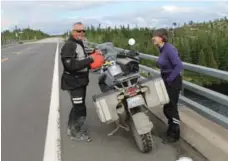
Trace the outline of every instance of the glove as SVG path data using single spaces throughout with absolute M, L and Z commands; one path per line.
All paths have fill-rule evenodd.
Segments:
M 91 70 L 92 69 L 96 69 L 99 68 L 103 65 L 104 61 L 104 56 L 103 56 L 100 54 L 96 52 L 95 52 L 89 56 L 93 59 L 93 61 L 90 65 Z

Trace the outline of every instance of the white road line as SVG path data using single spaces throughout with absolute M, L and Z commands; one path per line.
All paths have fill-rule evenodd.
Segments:
M 44 152 L 43 161 L 61 161 L 61 154 L 60 135 L 60 122 L 59 103 L 59 40 L 57 40 L 57 46 L 55 56 L 54 70 L 52 83 L 52 87 L 50 103 L 48 120 L 46 136 L 45 147 Z

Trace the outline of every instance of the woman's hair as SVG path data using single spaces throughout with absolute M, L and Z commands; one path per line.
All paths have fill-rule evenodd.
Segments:
M 153 36 L 157 36 L 162 37 L 164 42 L 167 42 L 168 40 L 168 31 L 166 29 L 162 28 L 157 30 L 153 33 Z

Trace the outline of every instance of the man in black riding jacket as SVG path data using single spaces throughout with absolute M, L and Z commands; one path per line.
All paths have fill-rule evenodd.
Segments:
M 61 50 L 61 59 L 64 69 L 62 74 L 61 85 L 61 89 L 69 92 L 73 106 L 70 112 L 69 116 L 68 125 L 68 129 L 67 133 L 72 139 L 80 141 L 80 140 L 91 141 L 91 139 L 86 130 L 82 125 L 84 124 L 86 117 L 86 104 L 85 106 L 86 89 L 89 82 L 89 73 L 90 65 L 96 58 L 96 56 L 92 56 L 90 55 L 93 51 L 86 47 L 83 42 L 85 38 L 85 29 L 84 25 L 80 22 L 73 24 L 72 36 L 66 41 Z

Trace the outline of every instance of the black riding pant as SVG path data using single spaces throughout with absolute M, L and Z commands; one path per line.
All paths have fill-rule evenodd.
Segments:
M 165 115 L 168 120 L 169 125 L 174 124 L 180 124 L 180 120 L 179 115 L 177 103 L 178 103 L 179 96 L 182 86 L 182 78 L 179 74 L 179 76 L 177 76 L 175 80 L 170 84 L 165 83 L 166 88 L 169 96 L 170 102 L 168 104 L 164 105 L 163 111 Z
M 86 116 L 87 113 L 86 112 L 85 97 L 86 99 L 86 86 L 82 86 L 84 87 L 75 88 L 77 89 L 71 90 L 69 92 L 70 94 L 73 107 L 72 107 L 69 115 L 68 126 L 72 126 L 72 125 L 76 128 L 80 128 L 84 123 Z

